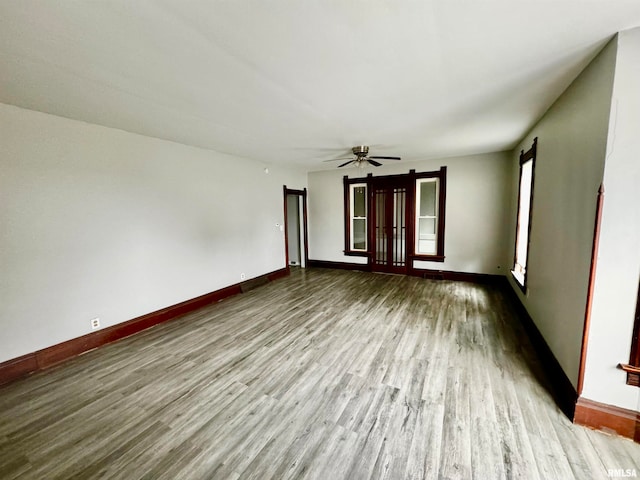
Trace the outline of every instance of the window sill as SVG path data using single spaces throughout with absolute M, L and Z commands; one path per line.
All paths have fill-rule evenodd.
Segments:
M 346 250 L 342 252 L 345 254 L 343 255 L 350 256 L 354 256 L 367 257 L 369 256 L 369 252 L 365 251 L 358 251 L 350 250 Z
M 443 262 L 445 261 L 445 256 L 443 255 L 425 255 L 415 254 L 410 258 L 413 260 L 422 261 Z
M 525 295 L 526 293 L 526 284 L 524 275 L 521 274 L 512 270 L 510 272 L 516 283 L 520 289 Z
M 627 379 L 626 383 L 629 385 L 640 387 L 640 368 L 632 365 L 624 364 L 619 364 L 618 367 L 627 373 Z

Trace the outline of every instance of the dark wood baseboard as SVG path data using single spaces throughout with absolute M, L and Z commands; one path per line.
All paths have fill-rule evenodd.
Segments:
M 318 260 L 309 259 L 307 265 L 308 267 L 321 268 L 326 268 L 346 270 L 370 271 L 370 266 L 367 264 L 363 264 L 344 262 L 338 262 Z
M 245 292 L 259 285 L 274 281 L 289 274 L 289 268 L 284 268 L 244 282 L 226 287 L 157 311 L 88 334 L 59 344 L 0 363 L 0 385 L 4 384 L 40 370 L 44 370 L 88 351 L 129 336 L 159 324 L 176 318 L 210 304 L 218 302 L 226 298 Z
M 557 404 L 569 419 L 573 420 L 576 404 L 578 397 L 576 389 L 571 382 L 562 368 L 546 341 L 529 314 L 515 291 L 507 279 L 507 277 L 503 277 L 504 289 L 507 295 L 515 309 L 532 344 L 541 362 L 545 372 L 550 382 L 555 394 Z
M 618 407 L 597 402 L 581 397 L 577 401 L 575 410 L 574 423 L 598 430 L 608 433 L 614 433 L 634 440 L 635 442 L 640 443 L 640 412 L 625 409 Z
M 290 267 L 288 266 L 284 268 L 274 271 L 265 275 L 269 281 L 274 281 L 278 279 L 283 278 L 289 275 L 290 273 Z
M 504 277 L 504 289 L 513 304 L 536 351 L 556 395 L 556 400 L 559 406 L 568 418 L 576 424 L 610 433 L 616 433 L 640 443 L 640 412 L 625 409 L 597 402 L 578 396 L 577 391 L 567 376 L 554 355 L 508 280 Z
M 25 376 L 33 372 L 38 370 L 38 362 L 35 353 L 31 353 L 4 362 L 0 364 L 0 385 L 21 377 Z

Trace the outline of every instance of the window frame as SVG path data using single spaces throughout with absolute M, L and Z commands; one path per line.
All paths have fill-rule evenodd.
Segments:
M 368 249 L 368 206 L 367 195 L 368 189 L 366 183 L 351 183 L 349 187 L 350 204 L 349 205 L 350 212 L 349 213 L 349 225 L 350 229 L 349 242 L 349 250 L 353 252 L 362 252 L 366 253 Z M 365 249 L 356 248 L 355 245 L 354 231 L 353 227 L 355 219 L 360 220 L 364 220 L 365 224 L 364 235 Z M 356 188 L 364 188 L 364 207 L 365 211 L 363 216 L 355 217 L 355 198 L 354 193 Z
M 445 238 L 446 204 L 446 185 L 447 167 L 443 166 L 437 171 L 415 173 L 415 169 L 410 171 L 410 175 L 412 178 L 412 207 L 415 211 L 413 215 L 413 235 L 410 259 L 413 260 L 425 261 L 444 262 L 445 258 L 444 252 Z M 429 180 L 433 178 L 436 182 L 437 193 L 436 222 L 437 226 L 436 231 L 436 254 L 425 254 L 416 252 L 417 248 L 419 233 L 419 207 L 418 203 L 419 197 L 418 190 L 418 186 L 421 180 Z
M 532 146 L 527 152 L 521 151 L 519 159 L 518 198 L 516 217 L 516 228 L 514 246 L 514 251 L 513 266 L 510 272 L 519 288 L 526 294 L 528 277 L 528 268 L 530 253 L 530 246 L 535 182 L 535 174 L 538 138 L 535 137 Z M 530 188 L 529 208 L 526 243 L 526 261 L 524 266 L 524 272 L 521 282 L 520 275 L 516 271 L 518 252 L 520 228 L 520 213 L 521 203 L 522 185 L 523 165 L 530 161 L 532 162 Z
M 344 225 L 345 237 L 344 254 L 350 256 L 358 256 L 369 257 L 369 220 L 368 216 L 370 211 L 370 197 L 369 199 L 370 186 L 367 178 L 355 178 L 349 179 L 347 175 L 343 177 L 344 191 Z M 352 190 L 356 186 L 365 186 L 365 243 L 366 247 L 365 250 L 356 249 L 352 248 L 353 244 L 352 230 L 351 226 L 353 218 L 351 212 L 352 211 L 353 199 L 351 194 Z

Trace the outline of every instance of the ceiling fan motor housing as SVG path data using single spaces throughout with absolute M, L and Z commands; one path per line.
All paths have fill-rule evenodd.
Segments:
M 364 145 L 359 145 L 361 146 L 356 146 L 352 148 L 352 153 L 359 157 L 362 157 L 367 155 L 369 150 L 369 147 Z

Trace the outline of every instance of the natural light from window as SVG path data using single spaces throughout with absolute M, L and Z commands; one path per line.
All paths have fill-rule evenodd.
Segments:
M 416 241 L 415 252 L 418 254 L 430 254 L 435 255 L 437 251 L 438 199 L 438 178 L 430 178 L 417 181 L 416 196 Z
M 528 250 L 529 225 L 531 205 L 531 194 L 533 167 L 533 160 L 529 160 L 521 165 L 519 208 L 517 221 L 516 244 L 515 259 L 514 268 L 512 272 L 517 281 L 524 287 L 525 281 Z
M 355 184 L 350 186 L 350 195 L 351 203 L 350 207 L 351 217 L 350 221 L 351 225 L 350 231 L 351 235 L 350 244 L 352 250 L 357 251 L 367 251 L 367 213 L 366 190 L 366 184 Z

